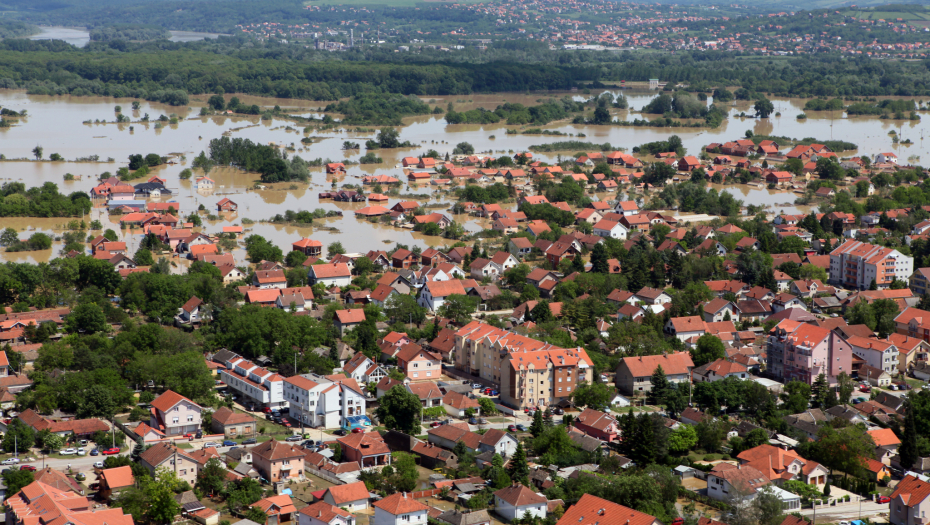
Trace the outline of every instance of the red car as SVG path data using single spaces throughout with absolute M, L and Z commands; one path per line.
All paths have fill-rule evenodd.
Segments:
M 356 427 L 352 429 L 352 433 L 364 433 L 364 429 L 360 427 Z
M 29 471 L 35 472 L 38 469 L 34 466 L 30 465 L 24 465 L 20 467 L 20 470 Z
M 882 504 L 890 503 L 891 499 L 890 497 L 886 496 L 882 496 L 877 499 L 877 503 Z
M 681 517 L 676 517 L 671 523 L 671 525 L 681 525 L 684 523 L 684 519 Z
M 114 447 L 102 451 L 103 456 L 104 455 L 116 455 L 120 453 L 120 448 L 116 447 Z
M 263 409 L 263 413 L 269 414 L 271 413 L 271 409 L 270 407 L 266 407 Z
M 185 438 L 193 438 L 194 436 L 194 434 L 192 433 L 188 433 L 183 436 Z
M 437 421 L 438 422 L 432 422 L 429 427 L 436 428 L 442 425 L 441 424 L 441 423 Z
M 512 424 L 508 426 L 508 430 L 511 432 L 515 432 L 517 431 L 517 427 L 514 425 Z

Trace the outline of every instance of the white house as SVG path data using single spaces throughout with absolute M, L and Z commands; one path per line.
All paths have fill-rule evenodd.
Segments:
M 532 517 L 546 519 L 548 502 L 547 498 L 534 492 L 522 484 L 515 483 L 511 486 L 494 492 L 496 513 L 507 521 L 521 519 L 528 514 Z
M 754 499 L 758 490 L 770 484 L 770 480 L 760 471 L 753 467 L 746 465 L 737 466 L 729 463 L 718 463 L 707 475 L 707 495 L 714 499 L 727 502 L 739 494 L 750 500 Z
M 355 519 L 353 515 L 346 511 L 323 501 L 317 501 L 317 502 L 303 508 L 298 511 L 298 525 L 355 525 Z
M 215 188 L 215 181 L 207 176 L 198 178 L 195 182 L 195 186 L 197 190 L 211 190 Z
M 388 372 L 380 365 L 359 351 L 344 365 L 343 370 L 344 374 L 361 384 L 366 384 L 370 382 L 379 383 L 384 377 L 388 376 Z
M 896 154 L 889 152 L 881 153 L 876 155 L 875 160 L 875 164 L 882 163 L 886 163 L 897 164 L 898 160 Z
M 418 304 L 423 307 L 435 312 L 443 305 L 447 297 L 451 295 L 467 295 L 461 280 L 440 281 L 435 281 L 427 282 L 421 290 L 418 300 Z
M 346 418 L 366 415 L 366 398 L 357 382 L 350 380 L 340 380 L 335 376 L 325 377 L 314 374 L 304 374 L 285 378 L 284 395 L 289 405 L 289 416 L 296 421 L 302 421 L 304 425 L 315 427 L 340 428 L 346 426 Z
M 725 359 L 719 359 L 693 369 L 692 374 L 694 382 L 710 382 L 722 380 L 730 377 L 734 377 L 740 379 L 745 379 L 749 378 L 748 368 L 740 363 L 732 362 Z
M 602 237 L 620 239 L 626 239 L 629 230 L 623 225 L 618 222 L 605 219 L 602 219 L 593 225 L 593 234 Z
M 295 312 L 303 312 L 308 306 L 312 309 L 312 302 L 308 305 L 306 300 L 302 294 L 288 294 L 286 295 L 281 295 L 276 299 L 275 304 L 277 308 Z
M 348 265 L 344 263 L 338 263 L 336 264 L 330 264 L 310 265 L 308 272 L 308 280 L 310 285 L 321 283 L 328 287 L 344 287 L 351 284 L 351 271 Z
M 410 494 L 403 492 L 397 492 L 374 503 L 375 511 L 371 525 L 426 525 L 429 507 L 413 498 Z
M 516 451 L 518 444 L 517 440 L 511 435 L 499 429 L 489 429 L 482 437 L 479 447 L 479 451 L 492 451 L 504 457 L 511 457 Z
M 350 512 L 355 512 L 367 510 L 369 506 L 369 493 L 363 481 L 356 482 L 343 485 L 336 485 L 327 489 L 323 496 L 322 501 L 334 506 L 344 509 Z

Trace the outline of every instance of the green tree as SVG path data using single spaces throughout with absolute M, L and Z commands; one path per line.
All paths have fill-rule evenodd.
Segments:
M 605 247 L 602 243 L 597 243 L 592 250 L 591 255 L 592 272 L 597 273 L 605 274 L 609 273 L 609 266 L 608 261 L 609 257 Z
M 508 473 L 512 481 L 520 483 L 524 485 L 529 485 L 529 470 L 526 453 L 526 452 L 521 441 L 518 446 L 508 467 Z
M 35 431 L 30 427 L 17 418 L 7 425 L 7 430 L 3 437 L 2 447 L 5 452 L 9 453 L 17 451 L 21 454 L 26 452 L 33 446 L 35 439 Z
M 721 340 L 716 336 L 709 334 L 705 334 L 700 337 L 695 348 L 691 350 L 692 361 L 696 367 L 726 357 L 725 349 Z
M 400 385 L 394 385 L 380 400 L 380 404 L 376 411 L 379 421 L 391 430 L 396 430 L 409 435 L 418 435 L 420 431 L 420 415 L 422 406 L 418 397 Z
M 38 145 L 33 148 L 32 152 L 36 159 L 37 160 L 41 160 L 43 156 L 44 149 L 42 146 Z
M 56 434 L 50 434 L 43 439 L 44 449 L 52 453 L 56 452 L 62 448 L 64 444 L 64 438 Z
M 470 296 L 458 294 L 453 294 L 448 296 L 440 308 L 438 313 L 442 317 L 448 318 L 463 324 L 471 320 L 471 314 L 476 310 L 479 298 Z
M 484 416 L 491 416 L 496 415 L 499 411 L 496 407 L 494 403 L 491 399 L 486 397 L 481 397 L 478 401 L 480 407 L 481 415 Z
M 538 437 L 544 432 L 546 428 L 544 424 L 541 410 L 536 410 L 533 417 L 533 421 L 529 429 L 530 432 L 534 438 Z
M 181 509 L 180 505 L 174 498 L 175 492 L 180 486 L 180 481 L 175 473 L 161 468 L 156 471 L 155 479 L 148 481 L 142 486 L 148 500 L 148 506 L 145 517 L 153 523 L 164 524 L 170 524 L 179 513 Z
M 255 523 L 260 524 L 265 524 L 268 519 L 267 513 L 257 506 L 252 506 L 254 507 L 250 507 L 245 516 L 245 518 Z
M 110 329 L 106 321 L 106 317 L 102 309 L 96 303 L 82 303 L 75 307 L 72 311 L 66 318 L 64 327 L 66 332 L 71 333 L 75 333 L 79 331 L 87 335 L 93 334 L 99 332 L 106 332 Z M 111 268 L 110 272 L 115 273 Z
M 838 400 L 840 404 L 849 404 L 851 396 L 856 387 L 856 382 L 844 371 L 839 374 L 837 378 L 838 386 Z
M 771 101 L 764 97 L 762 97 L 755 102 L 754 108 L 758 117 L 763 118 L 768 118 L 774 111 L 774 106 Z
M 196 487 L 205 494 L 220 494 L 225 487 L 226 479 L 226 470 L 220 461 L 216 458 L 211 458 L 200 471 L 197 478 Z
M 6 490 L 9 495 L 15 494 L 25 487 L 34 482 L 34 473 L 28 470 L 10 469 L 6 469 L 0 476 L 6 486 Z
M 647 403 L 651 405 L 658 405 L 662 404 L 668 391 L 672 388 L 661 365 L 658 365 L 652 375 L 651 380 L 652 387 L 647 394 Z
M 571 396 L 576 407 L 587 407 L 602 410 L 609 406 L 611 392 L 609 388 L 606 384 L 597 382 L 592 383 L 580 382 Z
M 678 428 L 670 433 L 668 444 L 669 452 L 677 454 L 682 454 L 690 450 L 696 445 L 698 440 L 696 431 L 694 425 L 682 425 Z
M 344 248 L 340 241 L 336 241 L 328 245 L 327 252 L 327 257 L 331 259 L 336 255 L 341 255 L 346 253 Z
M 907 470 L 913 467 L 919 458 L 917 426 L 916 421 L 916 412 L 910 399 L 905 401 L 904 410 L 905 416 L 904 427 L 901 439 L 901 444 L 898 450 L 901 465 Z

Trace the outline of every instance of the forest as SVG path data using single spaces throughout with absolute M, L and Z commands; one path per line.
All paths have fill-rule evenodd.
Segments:
M 32 35 L 39 32 L 39 28 L 34 25 L 16 20 L 0 19 L 0 39 L 19 38 Z
M 168 31 L 161 27 L 149 25 L 123 24 L 94 28 L 89 31 L 91 41 L 102 41 L 104 42 L 117 40 L 140 41 L 166 39 L 171 35 Z
M 69 195 L 60 194 L 56 184 L 47 182 L 40 186 L 31 187 L 27 190 L 24 183 L 18 182 L 7 182 L 0 187 L 0 217 L 77 217 L 89 213 L 92 205 L 86 192 L 74 192 Z
M 250 139 L 224 137 L 217 139 L 212 139 L 209 144 L 209 161 L 215 164 L 233 166 L 247 171 L 260 172 L 262 182 L 282 182 L 292 180 L 299 180 L 306 181 L 309 177 L 308 164 L 297 155 L 290 160 L 279 150 L 271 146 L 253 143 Z M 202 168 L 204 162 L 202 153 L 194 162 Z
M 343 114 L 342 123 L 360 125 L 390 125 L 397 126 L 402 124 L 401 119 L 406 116 L 430 114 L 430 106 L 414 96 L 404 96 L 396 94 L 384 94 L 360 93 L 347 100 L 328 105 L 323 111 Z

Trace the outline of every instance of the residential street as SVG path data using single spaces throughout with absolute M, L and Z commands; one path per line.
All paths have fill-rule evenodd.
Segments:
M 873 518 L 880 515 L 887 517 L 889 509 L 889 504 L 880 504 L 869 501 L 861 501 L 861 514 L 860 512 L 860 503 L 850 503 L 834 507 L 820 508 L 816 509 L 816 521 L 822 523 L 836 522 L 842 520 L 854 520 L 862 517 Z M 813 518 L 815 514 L 813 509 L 804 509 L 799 512 L 804 516 Z

